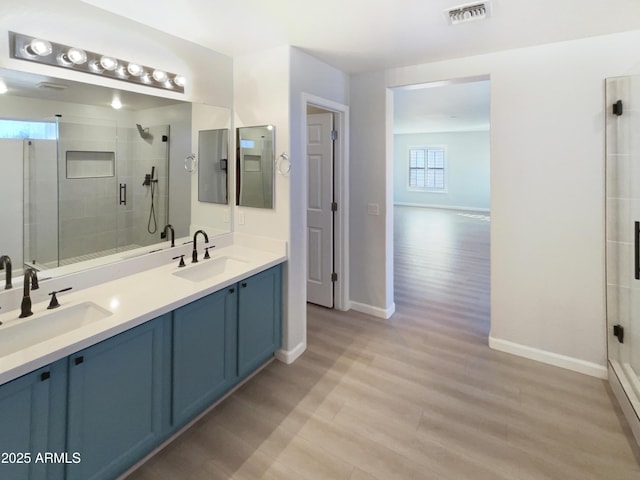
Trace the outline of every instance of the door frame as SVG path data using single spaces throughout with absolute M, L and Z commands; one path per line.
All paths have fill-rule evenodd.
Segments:
M 307 278 L 307 264 L 308 254 L 307 231 L 308 227 L 306 213 L 308 206 L 308 187 L 309 173 L 306 164 L 307 124 L 307 106 L 314 106 L 328 111 L 334 114 L 334 128 L 337 132 L 337 138 L 334 145 L 334 198 L 338 205 L 335 215 L 333 243 L 334 249 L 334 262 L 337 279 L 334 286 L 334 309 L 345 311 L 350 310 L 349 285 L 349 133 L 349 107 L 345 105 L 307 93 L 302 93 L 302 100 L 301 104 L 303 123 L 301 130 L 303 148 L 305 149 L 305 165 L 303 169 L 302 190 L 303 205 L 305 214 L 303 222 L 304 240 L 303 244 L 304 272 L 304 278 Z

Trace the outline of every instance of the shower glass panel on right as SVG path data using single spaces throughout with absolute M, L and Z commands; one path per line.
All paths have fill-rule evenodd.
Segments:
M 640 390 L 640 75 L 606 79 L 606 211 L 607 321 L 608 356 L 611 384 L 620 385 L 625 395 L 617 394 L 639 442 Z

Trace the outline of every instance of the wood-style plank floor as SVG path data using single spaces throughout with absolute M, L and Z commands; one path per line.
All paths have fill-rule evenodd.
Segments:
M 488 217 L 481 214 L 397 207 L 395 211 L 395 297 L 397 313 L 387 321 L 354 312 L 339 312 L 310 305 L 308 309 L 308 350 L 292 365 L 273 362 L 180 437 L 130 476 L 129 480 L 304 479 L 387 480 L 391 479 L 604 480 L 640 479 L 639 454 L 605 381 L 491 350 L 487 345 L 490 317 Z

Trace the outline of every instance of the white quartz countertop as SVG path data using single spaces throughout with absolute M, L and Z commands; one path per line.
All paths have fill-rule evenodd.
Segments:
M 185 255 L 186 267 L 178 268 L 178 260 L 173 260 L 167 264 L 83 289 L 75 289 L 58 295 L 60 308 L 47 310 L 48 298 L 32 305 L 33 316 L 19 320 L 19 309 L 3 312 L 0 317 L 0 385 L 157 317 L 285 261 L 287 253 L 260 250 L 239 245 L 232 245 L 212 250 L 210 260 L 204 259 L 200 248 L 199 262 L 192 265 L 190 255 Z M 64 319 L 64 312 L 68 310 L 68 317 L 89 303 L 106 316 L 97 320 L 89 319 L 78 327 L 59 332 L 53 323 L 49 324 L 47 316 L 53 314 L 51 322 Z M 14 351 L 13 345 L 19 345 L 40 327 L 36 325 L 42 325 L 54 332 L 47 338 Z M 202 279 L 202 270 L 190 280 L 173 274 L 178 273 L 189 276 L 189 271 L 197 268 L 213 271 Z M 214 263 L 227 265 L 221 272 L 213 272 Z M 225 262 L 224 258 L 233 260 Z

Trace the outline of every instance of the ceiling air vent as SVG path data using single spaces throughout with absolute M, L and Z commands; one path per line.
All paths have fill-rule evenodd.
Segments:
M 491 16 L 491 5 L 489 1 L 484 2 L 479 2 L 462 5 L 449 9 L 445 11 L 450 25 L 455 25 L 468 22 L 485 19 Z

